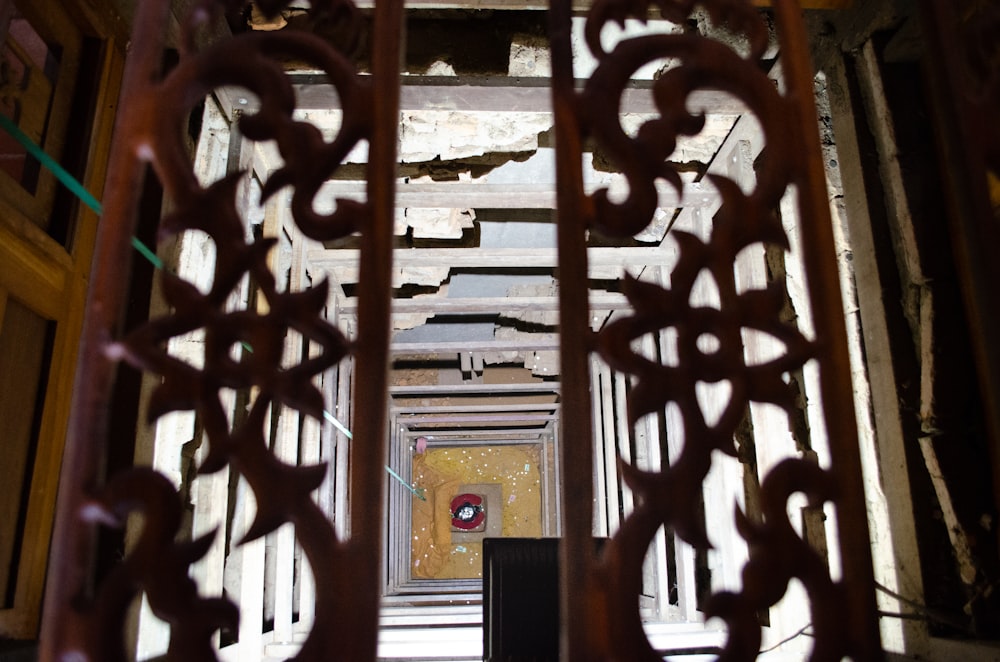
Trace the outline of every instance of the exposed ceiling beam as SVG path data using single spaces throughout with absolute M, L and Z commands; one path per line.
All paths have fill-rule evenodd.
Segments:
M 558 266 L 558 254 L 555 248 L 528 249 L 512 248 L 422 248 L 418 249 L 396 249 L 393 253 L 393 268 L 403 266 L 437 266 L 446 265 L 453 268 L 553 268 Z M 588 261 L 591 266 L 619 266 L 623 267 L 672 264 L 676 253 L 668 247 L 602 247 L 588 249 Z M 360 257 L 360 251 L 355 249 L 321 249 L 310 249 L 307 253 L 307 261 L 311 267 L 326 270 L 356 268 Z
M 480 298 L 448 298 L 427 296 L 408 299 L 393 299 L 392 304 L 392 312 L 402 314 L 431 312 L 438 315 L 469 314 L 485 314 L 556 311 L 559 307 L 559 297 L 544 297 L 516 296 Z M 590 298 L 590 310 L 608 311 L 629 307 L 629 303 L 623 294 L 609 292 L 592 294 Z M 355 313 L 359 302 L 355 296 L 339 302 L 338 311 L 342 313 Z
M 548 334 L 533 334 L 517 340 L 457 341 L 430 343 L 409 343 L 395 342 L 390 345 L 390 353 L 397 354 L 429 355 L 434 354 L 456 354 L 462 352 L 519 352 L 554 351 L 559 349 L 559 343 L 558 338 Z
M 447 414 L 431 415 L 397 415 L 396 422 L 403 425 L 424 424 L 434 424 L 439 425 L 459 423 L 478 423 L 482 424 L 544 422 L 558 419 L 559 414 L 555 413 L 547 414 L 518 413 L 506 414 L 487 413 L 489 414 L 459 414 L 451 415 Z
M 560 382 L 544 382 L 540 381 L 514 384 L 468 384 L 446 385 L 439 384 L 421 385 L 401 385 L 389 387 L 390 394 L 394 396 L 414 396 L 445 393 L 450 393 L 463 396 L 480 394 L 491 395 L 499 393 L 509 394 L 530 393 L 557 393 L 560 389 Z
M 442 110 L 440 111 L 549 113 L 552 107 L 552 94 L 547 77 L 465 76 L 402 76 L 401 81 L 400 112 Z M 340 109 L 340 100 L 335 88 L 324 74 L 291 74 L 299 111 L 310 111 Z M 732 94 L 711 90 L 695 90 L 688 99 L 688 105 L 693 111 L 702 110 L 713 114 L 738 115 L 746 112 L 746 105 Z M 652 81 L 633 81 L 622 93 L 618 106 L 621 113 L 658 114 L 651 91 Z M 256 108 L 256 101 L 244 95 L 239 97 L 247 102 L 243 107 L 252 110 Z M 585 81 L 578 81 L 578 87 L 582 88 Z
M 555 183 L 488 184 L 471 181 L 445 182 L 399 183 L 396 188 L 396 208 L 527 209 L 554 209 L 556 205 Z M 699 182 L 685 182 L 683 193 L 679 195 L 672 185 L 658 181 L 659 206 L 666 209 L 683 207 L 692 208 L 703 208 L 717 204 L 718 193 L 712 185 Z M 366 196 L 364 182 L 358 181 L 331 180 L 325 182 L 316 196 L 317 201 L 330 200 L 340 198 L 363 201 Z M 587 188 L 588 193 L 607 185 L 601 184 L 590 184 Z M 316 210 L 328 212 L 319 203 Z
M 412 414 L 474 413 L 519 412 L 537 412 L 542 411 L 551 412 L 559 409 L 561 405 L 555 402 L 545 403 L 510 404 L 500 404 L 491 402 L 477 405 L 393 405 L 390 409 L 391 413 L 396 413 L 401 415 Z

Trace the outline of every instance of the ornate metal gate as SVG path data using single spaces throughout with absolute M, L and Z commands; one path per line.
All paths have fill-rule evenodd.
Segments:
M 104 478 L 100 469 L 108 444 L 106 408 L 117 363 L 124 360 L 163 377 L 150 404 L 152 418 L 175 410 L 198 410 L 211 445 L 201 473 L 230 465 L 247 479 L 259 508 L 247 540 L 291 521 L 316 577 L 315 623 L 296 660 L 374 660 L 378 628 L 381 523 L 366 510 L 382 496 L 391 284 L 390 279 L 403 4 L 400 0 L 375 2 L 372 74 L 361 78 L 345 55 L 314 35 L 296 32 L 246 34 L 197 53 L 195 35 L 236 1 L 197 1 L 183 26 L 187 41 L 179 65 L 165 77 L 159 76 L 168 1 L 148 0 L 139 5 L 89 302 L 62 483 L 44 625 L 42 659 L 126 660 L 122 634 L 130 600 L 143 591 L 157 614 L 171 624 L 170 660 L 215 660 L 211 636 L 240 616 L 225 598 L 202 598 L 187 571 L 210 541 L 174 542 L 181 516 L 175 490 L 167 479 L 146 468 Z M 791 579 L 801 580 L 811 600 L 816 660 L 875 660 L 881 656 L 844 329 L 803 26 L 795 0 L 775 0 L 787 90 L 780 94 L 758 67 L 768 29 L 748 0 L 662 0 L 654 5 L 668 20 L 683 23 L 698 3 L 718 22 L 746 35 L 752 48 L 746 58 L 720 43 L 697 35 L 655 35 L 628 39 L 606 53 L 599 37 L 604 24 L 648 15 L 652 4 L 634 0 L 598 0 L 588 14 L 586 36 L 599 67 L 582 89 L 575 89 L 570 42 L 570 1 L 553 0 L 549 15 L 557 146 L 561 314 L 563 502 L 567 503 L 562 550 L 563 655 L 570 660 L 659 660 L 643 633 L 637 608 L 641 566 L 647 546 L 662 524 L 696 547 L 709 545 L 704 526 L 690 509 L 717 451 L 734 454 L 733 431 L 750 401 L 793 408 L 793 395 L 781 376 L 811 360 L 818 362 L 832 458 L 829 468 L 794 459 L 778 463 L 762 481 L 762 520 L 753 521 L 737 510 L 735 524 L 750 546 L 741 592 L 711 595 L 704 613 L 725 620 L 730 636 L 721 660 L 754 659 L 760 649 L 759 611 L 779 601 Z M 627 294 L 635 312 L 593 335 L 588 324 L 586 233 L 593 228 L 612 236 L 634 235 L 649 223 L 656 205 L 656 179 L 683 188 L 679 175 L 664 164 L 680 136 L 697 135 L 704 119 L 686 108 L 688 96 L 702 89 L 721 90 L 741 99 L 762 125 L 768 145 L 751 192 L 718 175 L 710 178 L 724 201 L 708 240 L 678 232 L 681 255 L 667 286 L 630 279 Z M 359 338 L 352 343 L 324 319 L 325 286 L 302 292 L 281 292 L 265 260 L 271 240 L 245 241 L 231 177 L 204 188 L 196 181 L 185 153 L 182 127 L 193 106 L 216 86 L 240 85 L 259 97 L 261 110 L 243 118 L 240 127 L 247 139 L 275 142 L 286 165 L 263 186 L 266 197 L 290 185 L 294 218 L 303 235 L 323 241 L 361 232 Z M 636 379 L 628 404 L 631 421 L 675 402 L 683 419 L 684 452 L 660 473 L 624 467 L 638 505 L 598 556 L 591 544 L 593 466 L 587 360 L 593 351 Z M 352 442 L 350 538 L 340 539 L 310 495 L 322 479 L 323 467 L 287 467 L 267 449 L 264 420 L 272 402 L 320 419 L 325 403 L 310 379 L 350 355 L 356 360 L 358 421 Z M 173 312 L 122 335 L 119 326 L 142 172 L 148 162 L 177 208 L 159 224 L 161 237 L 200 229 L 215 241 L 218 257 L 210 292 L 163 272 L 163 290 Z M 737 292 L 733 278 L 735 255 L 751 244 L 790 246 L 774 211 L 789 185 L 797 194 L 816 335 L 809 339 L 779 318 L 780 298 L 771 290 Z M 345 120 L 335 140 L 327 143 L 313 126 L 292 119 L 295 97 L 280 62 L 290 57 L 324 71 L 342 99 Z M 785 504 L 794 491 L 836 506 L 843 576 L 833 580 L 825 563 L 789 524 Z M 660 117 L 629 137 L 618 123 L 618 100 L 635 68 L 661 57 L 680 61 L 652 87 Z M 312 199 L 359 141 L 370 143 L 367 202 L 341 201 L 329 216 L 313 212 Z M 95 527 L 122 526 L 131 511 L 143 515 L 143 533 L 128 557 L 95 587 L 91 577 Z M 598 142 L 628 177 L 630 194 L 621 204 L 583 192 L 580 168 L 582 141 Z M 749 328 L 782 340 L 786 353 L 764 364 L 746 365 L 740 333 Z M 676 330 L 677 362 L 653 361 L 632 349 L 634 339 L 668 327 Z M 731 400 L 716 423 L 707 423 L 694 394 L 697 382 L 731 382 Z M 205 330 L 205 365 L 197 368 L 168 355 L 165 341 L 199 328 Z M 267 311 L 225 311 L 229 291 L 248 274 L 260 285 Z M 358 11 L 349 0 L 313 0 L 311 15 L 357 29 Z M 221 390 L 253 388 L 254 399 L 246 420 L 233 427 L 220 404 Z M 708 270 L 720 287 L 720 309 L 689 306 L 689 290 L 700 272 Z M 284 338 L 290 328 L 322 348 L 318 355 L 283 369 Z M 290 3 L 259 0 L 260 10 L 273 13 Z M 713 352 L 697 341 L 706 335 L 718 340 Z M 242 344 L 253 348 L 236 360 L 231 349 Z

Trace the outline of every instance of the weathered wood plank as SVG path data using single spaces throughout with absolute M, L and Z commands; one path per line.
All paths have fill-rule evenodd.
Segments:
M 547 78 L 470 77 L 404 78 L 400 99 L 402 112 L 428 111 L 551 113 L 551 94 Z M 340 109 L 339 98 L 333 85 L 326 83 L 325 77 L 316 77 L 308 84 L 295 85 L 299 110 L 307 111 Z M 697 89 L 689 98 L 690 107 L 714 114 L 737 115 L 746 111 L 745 103 L 727 93 Z M 626 88 L 621 95 L 620 108 L 622 113 L 655 114 L 659 112 L 648 89 L 648 84 Z M 229 93 L 237 98 L 247 100 L 240 107 L 254 109 L 255 100 Z
M 422 406 L 390 406 L 390 413 L 401 415 L 412 414 L 462 413 L 487 411 L 491 413 L 506 412 L 520 412 L 557 411 L 561 408 L 559 403 L 513 404 L 497 404 L 491 403 L 476 405 Z
M 590 442 L 592 448 L 591 452 L 593 459 L 594 506 L 593 529 L 593 535 L 597 537 L 607 537 L 610 532 L 607 503 L 606 474 L 606 465 L 604 461 L 602 415 L 603 417 L 603 405 L 600 380 L 600 362 L 596 356 L 590 356 L 590 389 L 593 438 Z
M 350 532 L 348 517 L 348 475 L 350 456 L 350 442 L 348 438 L 339 428 L 335 434 L 336 446 L 334 492 L 334 524 L 337 535 L 340 540 L 345 540 Z M 354 365 L 353 359 L 346 359 L 340 362 L 340 369 L 338 373 L 338 386 L 336 407 L 332 413 L 342 424 L 351 429 L 350 407 L 351 397 L 351 387 Z
M 393 299 L 392 304 L 392 312 L 402 314 L 422 312 L 431 312 L 437 315 L 472 314 L 507 314 L 516 312 L 549 311 L 558 310 L 559 302 L 558 297 L 506 296 L 508 297 L 471 298 L 418 297 L 411 299 Z M 605 292 L 592 294 L 590 298 L 591 310 L 607 311 L 630 307 L 624 294 Z M 342 313 L 354 313 L 357 309 L 357 299 L 352 297 L 339 303 L 339 308 Z
M 555 248 L 528 249 L 450 248 L 424 248 L 420 249 L 397 249 L 392 253 L 395 267 L 448 265 L 454 268 L 553 268 L 558 266 L 558 257 Z M 674 262 L 675 252 L 659 247 L 635 247 L 631 248 L 591 248 L 588 252 L 590 266 L 618 266 L 625 268 L 632 266 L 660 265 Z M 309 249 L 307 259 L 312 268 L 328 270 L 356 268 L 359 252 L 353 249 Z
M 622 509 L 619 491 L 618 452 L 616 441 L 616 413 L 611 370 L 602 360 L 597 363 L 598 368 L 601 426 L 594 428 L 598 431 L 596 435 L 601 451 L 595 457 L 595 463 L 604 465 L 606 503 L 604 505 L 608 523 L 608 535 L 614 535 L 621 523 Z
M 514 341 L 498 340 L 466 341 L 439 342 L 429 343 L 411 343 L 397 342 L 390 345 L 390 352 L 394 354 L 407 355 L 454 354 L 465 351 L 496 352 L 526 352 L 546 350 L 557 350 L 559 346 L 558 338 L 553 335 L 547 335 L 538 339 L 528 338 Z
M 439 209 L 456 207 L 478 209 L 554 209 L 556 205 L 555 183 L 549 182 L 498 184 L 471 182 L 423 182 L 419 183 L 400 183 L 396 190 L 395 208 L 424 208 Z M 671 186 L 662 182 L 657 184 L 660 207 L 668 209 L 683 207 L 709 207 L 718 203 L 718 194 L 711 185 L 698 182 L 687 182 L 681 195 Z M 323 184 L 316 196 L 316 209 L 323 214 L 332 210 L 334 200 L 338 198 L 360 201 L 366 200 L 366 190 L 363 182 L 350 180 L 329 180 Z M 588 186 L 587 192 L 592 193 L 608 186 L 594 183 Z
M 436 415 L 405 415 L 400 418 L 402 423 L 411 424 L 430 424 L 478 423 L 482 424 L 499 423 L 505 424 L 512 423 L 523 423 L 555 420 L 559 414 L 538 414 L 534 413 L 518 414 L 506 414 L 491 413 L 478 415 L 472 414 L 450 415 L 446 414 Z
M 884 291 L 877 261 L 855 122 L 855 112 L 842 57 L 833 57 L 824 65 L 842 183 L 843 207 L 837 207 L 838 221 L 850 236 L 854 277 L 858 292 L 848 300 L 858 306 L 857 313 L 848 315 L 847 319 L 861 324 L 854 327 L 859 341 L 863 330 L 864 356 L 855 355 L 856 371 L 867 371 L 867 379 L 855 379 L 855 394 L 861 432 L 859 436 L 863 471 L 868 497 L 868 512 L 876 577 L 879 582 L 893 591 L 918 598 L 924 594 L 921 574 L 911 567 L 911 560 L 918 557 L 915 540 L 915 525 L 911 503 L 904 437 L 890 336 L 885 313 Z M 921 646 L 927 635 L 924 624 L 909 620 L 882 619 L 881 627 L 884 644 L 888 650 L 908 650 L 912 645 Z M 878 597 L 880 609 L 897 613 L 903 606 L 881 592 Z M 877 417 L 871 415 L 872 410 L 880 413 Z

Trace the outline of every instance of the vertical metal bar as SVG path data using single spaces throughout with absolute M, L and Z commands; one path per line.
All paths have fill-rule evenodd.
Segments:
M 403 0 L 380 0 L 375 4 L 372 69 L 375 88 L 374 133 L 371 142 L 368 183 L 371 225 L 362 232 L 362 253 L 360 261 L 358 328 L 356 351 L 357 371 L 363 378 L 357 381 L 354 397 L 354 437 L 350 467 L 350 524 L 349 559 L 359 579 L 349 611 L 357 616 L 357 635 L 345 642 L 343 659 L 372 660 L 376 655 L 381 568 L 380 556 L 383 521 L 371 514 L 381 512 L 386 440 L 388 365 L 390 330 L 391 273 L 397 160 L 397 133 L 399 113 L 400 60 L 403 40 Z
M 552 59 L 553 110 L 555 123 L 557 190 L 557 242 L 559 257 L 559 312 L 562 414 L 560 447 L 562 468 L 563 534 L 560 552 L 562 641 L 561 659 L 577 662 L 597 659 L 606 646 L 594 646 L 591 640 L 604 628 L 592 627 L 590 621 L 603 611 L 590 603 L 598 595 L 591 589 L 594 555 L 592 538 L 593 494 L 592 426 L 590 412 L 588 355 L 590 347 L 588 286 L 588 265 L 585 236 L 589 215 L 584 208 L 581 165 L 582 147 L 577 117 L 571 42 L 571 1 L 552 0 L 549 13 L 549 28 Z
M 118 365 L 105 352 L 108 342 L 114 338 L 121 322 L 123 303 L 130 281 L 132 249 L 131 243 L 145 170 L 134 137 L 136 117 L 141 119 L 146 90 L 159 74 L 169 3 L 165 0 L 150 0 L 138 4 L 130 54 L 125 68 L 113 150 L 110 157 L 105 189 L 102 225 L 95 248 L 62 469 L 46 590 L 39 659 L 45 662 L 61 658 L 61 653 L 71 648 L 74 635 L 71 619 L 73 599 L 88 585 L 93 558 L 94 532 L 78 515 L 87 491 L 102 482 L 107 442 L 107 408 Z
M 842 490 L 836 511 L 843 553 L 843 578 L 847 594 L 849 629 L 855 636 L 859 660 L 877 660 L 882 658 L 875 597 L 872 589 L 874 582 L 864 490 L 855 418 L 849 359 L 830 215 L 813 92 L 813 74 L 800 6 L 796 0 L 776 0 L 775 5 L 788 94 L 793 99 L 804 158 L 804 167 L 797 169 L 797 190 L 802 214 L 803 260 L 814 303 L 813 313 L 818 338 L 826 351 L 826 361 L 821 367 L 820 384 L 826 424 L 831 444 L 832 468 Z

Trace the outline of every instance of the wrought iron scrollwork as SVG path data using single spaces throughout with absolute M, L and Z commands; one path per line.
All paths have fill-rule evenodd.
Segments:
M 373 213 L 369 203 L 341 199 L 332 214 L 318 214 L 312 205 L 319 190 L 359 142 L 373 140 L 373 86 L 361 78 L 345 55 L 319 37 L 303 32 L 245 33 L 195 53 L 192 33 L 243 2 L 197 2 L 186 20 L 186 49 L 178 65 L 161 80 L 145 81 L 119 139 L 137 159 L 150 162 L 175 208 L 159 225 L 159 240 L 197 230 L 209 235 L 217 256 L 208 292 L 172 272 L 162 271 L 162 291 L 171 313 L 142 324 L 120 340 L 105 342 L 103 354 L 110 361 L 122 360 L 162 377 L 150 396 L 148 411 L 151 422 L 171 411 L 196 411 L 208 440 L 208 451 L 198 471 L 204 474 L 229 466 L 245 479 L 255 498 L 256 514 L 241 542 L 251 541 L 291 522 L 318 586 L 313 627 L 294 659 L 303 660 L 329 659 L 338 649 L 350 660 L 373 656 L 378 603 L 356 598 L 371 594 L 377 586 L 377 573 L 357 571 L 362 553 L 337 536 L 330 521 L 311 497 L 326 475 L 325 465 L 293 466 L 281 461 L 268 446 L 267 416 L 272 406 L 281 405 L 322 421 L 326 404 L 312 380 L 352 353 L 352 344 L 324 318 L 329 286 L 325 280 L 302 292 L 280 291 L 266 258 L 277 242 L 271 238 L 246 239 L 246 224 L 237 207 L 238 183 L 247 173 L 241 171 L 202 187 L 192 169 L 182 130 L 196 105 L 219 86 L 241 87 L 257 99 L 259 106 L 239 119 L 240 134 L 253 141 L 273 141 L 284 163 L 263 182 L 263 200 L 290 186 L 292 219 L 304 235 L 318 241 L 371 232 Z M 201 599 L 187 567 L 203 556 L 212 542 L 211 535 L 187 544 L 174 544 L 182 516 L 179 497 L 168 479 L 150 469 L 136 468 L 114 477 L 102 496 L 90 498 L 78 510 L 84 522 L 119 526 L 128 509 L 140 509 L 146 517 L 144 531 L 130 557 L 97 588 L 93 601 L 76 603 L 70 629 L 84 634 L 61 641 L 62 650 L 93 660 L 126 660 L 121 639 L 126 608 L 139 590 L 144 590 L 154 611 L 171 624 L 170 660 L 215 660 L 210 636 L 220 627 L 234 628 L 239 613 L 224 599 Z M 329 143 L 315 126 L 293 119 L 297 99 L 282 62 L 293 58 L 323 71 L 340 97 L 344 120 L 336 137 Z M 203 365 L 195 366 L 170 354 L 167 343 L 190 332 L 204 336 Z M 357 8 L 348 0 L 324 0 L 310 5 L 313 20 L 357 19 Z M 233 426 L 221 395 L 226 388 L 253 394 L 247 417 Z M 247 278 L 257 287 L 263 310 L 228 310 L 228 302 Z M 289 361 L 284 347 L 291 333 L 300 334 L 311 346 L 310 356 Z M 288 1 L 259 1 L 259 9 L 270 16 L 287 7 Z M 394 124 L 381 130 L 393 134 Z
M 101 495 L 83 506 L 82 517 L 89 522 L 122 529 L 128 515 L 136 511 L 142 515 L 142 531 L 125 560 L 113 569 L 100 586 L 92 607 L 87 612 L 76 632 L 76 647 L 89 653 L 91 659 L 124 662 L 132 657 L 126 653 L 123 639 L 129 607 L 140 591 L 144 591 L 154 614 L 171 625 L 176 634 L 171 640 L 169 652 L 170 658 L 204 662 L 216 660 L 211 636 L 219 629 L 234 629 L 238 621 L 238 609 L 226 598 L 203 598 L 199 596 L 197 584 L 189 577 L 189 566 L 204 556 L 212 542 L 215 532 L 186 543 L 175 542 L 182 520 L 182 506 L 173 485 L 166 477 L 149 468 L 137 468 L 113 478 Z
M 716 451 L 736 456 L 734 434 L 750 402 L 773 403 L 791 414 L 796 396 L 784 378 L 812 359 L 824 359 L 824 346 L 781 319 L 783 287 L 738 291 L 734 271 L 738 253 L 754 244 L 789 251 L 789 243 L 776 212 L 781 197 L 806 165 L 799 127 L 792 121 L 802 100 L 781 95 L 757 63 L 767 46 L 768 28 L 758 10 L 740 0 L 670 1 L 598 0 L 587 16 L 586 40 L 598 66 L 573 104 L 581 138 L 590 138 L 627 178 L 630 192 L 624 201 L 614 204 L 603 189 L 579 201 L 580 218 L 564 217 L 559 222 L 621 238 L 636 234 L 650 223 L 658 203 L 656 181 L 663 180 L 682 192 L 682 176 L 668 160 L 681 137 L 700 134 L 706 117 L 688 109 L 692 94 L 701 90 L 723 91 L 740 100 L 759 123 L 767 144 L 755 167 L 757 179 L 749 193 L 725 176 L 707 175 L 722 199 L 708 241 L 684 231 L 671 231 L 679 255 L 666 287 L 627 276 L 623 289 L 635 312 L 611 323 L 598 333 L 594 348 L 611 367 L 634 377 L 628 401 L 630 423 L 675 403 L 683 420 L 683 448 L 667 467 L 643 472 L 622 460 L 623 477 L 636 496 L 636 505 L 590 568 L 593 584 L 581 583 L 581 595 L 601 605 L 605 626 L 590 642 L 606 645 L 593 659 L 660 660 L 645 637 L 639 615 L 643 559 L 661 525 L 699 549 L 711 548 L 703 516 L 691 504 L 698 503 Z M 845 627 L 840 612 L 846 608 L 844 586 L 832 580 L 825 560 L 795 532 L 784 509 L 790 494 L 803 491 L 815 506 L 841 498 L 833 473 L 802 459 L 788 459 L 773 468 L 762 482 L 763 522 L 752 521 L 736 508 L 736 528 L 749 544 L 749 561 L 742 570 L 742 591 L 715 593 L 705 604 L 705 615 L 721 617 L 728 625 L 728 639 L 720 661 L 755 659 L 762 643 L 758 612 L 779 602 L 791 578 L 802 580 L 813 604 L 814 660 L 833 660 L 862 651 Z M 698 5 L 713 21 L 743 35 L 750 47 L 746 57 L 721 42 L 694 33 L 645 35 L 623 39 L 608 50 L 600 41 L 607 23 L 624 24 L 625 17 L 644 19 L 655 6 L 667 20 L 684 25 Z M 651 85 L 658 114 L 628 136 L 617 115 L 620 99 L 635 70 L 658 60 L 672 63 Z M 764 363 L 747 365 L 741 335 L 748 330 L 768 334 L 782 342 L 785 351 Z M 709 425 L 696 397 L 696 384 L 729 382 L 732 394 L 717 420 Z M 635 339 L 666 330 L 674 332 L 677 357 L 662 362 L 635 350 Z M 719 289 L 719 307 L 691 305 L 692 288 L 700 274 L 708 272 Z M 697 341 L 706 335 L 714 339 L 712 351 L 701 349 Z M 562 253 L 561 261 L 583 258 Z
M 143 468 L 125 472 L 98 491 L 102 426 L 98 408 L 111 389 L 112 362 L 122 359 L 162 377 L 148 408 L 153 419 L 175 410 L 197 410 L 210 442 L 202 473 L 230 465 L 245 478 L 256 499 L 258 512 L 243 540 L 258 538 L 290 521 L 317 583 L 314 625 L 295 660 L 374 659 L 378 609 L 377 583 L 380 522 L 368 522 L 363 509 L 381 494 L 391 251 L 398 51 L 401 2 L 376 2 L 375 17 L 398 19 L 379 30 L 390 47 L 373 49 L 373 85 L 360 78 L 343 52 L 309 33 L 244 34 L 197 53 L 191 33 L 243 2 L 200 0 L 183 23 L 187 30 L 181 62 L 164 80 L 154 79 L 161 52 L 149 46 L 133 83 L 139 95 L 121 126 L 128 158 L 119 158 L 105 255 L 120 256 L 135 218 L 128 168 L 149 161 L 177 209 L 160 224 L 161 239 L 197 229 L 214 241 L 218 261 L 207 293 L 173 274 L 163 273 L 163 293 L 173 312 L 115 337 L 117 271 L 98 262 L 90 328 L 84 333 L 82 383 L 96 382 L 96 395 L 83 397 L 75 421 L 86 468 L 71 468 L 61 512 L 68 534 L 56 544 L 57 582 L 67 577 L 71 587 L 53 589 L 56 657 L 77 654 L 92 660 L 123 659 L 120 636 L 126 606 L 140 590 L 173 628 L 169 659 L 214 660 L 210 637 L 219 627 L 233 627 L 234 607 L 224 600 L 199 598 L 187 570 L 206 550 L 211 538 L 176 544 L 180 515 L 177 494 L 167 479 Z M 553 51 L 561 185 L 578 185 L 580 153 L 564 153 L 592 138 L 625 175 L 631 191 L 623 203 L 612 202 L 607 193 L 560 192 L 560 268 L 563 279 L 561 312 L 567 466 L 563 500 L 578 506 L 568 523 L 563 565 L 586 570 L 579 583 L 565 582 L 569 655 L 573 659 L 659 660 L 643 632 L 638 610 L 643 557 L 658 529 L 665 525 L 694 546 L 709 547 L 705 525 L 691 510 L 717 452 L 734 454 L 733 433 L 750 401 L 792 409 L 794 396 L 782 376 L 812 360 L 830 362 L 823 339 L 810 340 L 780 319 L 781 293 L 773 289 L 737 292 L 732 267 L 741 250 L 757 243 L 788 250 L 789 242 L 773 211 L 788 185 L 803 186 L 799 173 L 811 165 L 802 151 L 801 100 L 780 95 L 756 64 L 766 45 L 768 30 L 747 0 L 598 0 L 588 18 L 585 34 L 599 67 L 580 93 L 567 84 L 568 29 Z M 712 176 L 722 202 L 709 240 L 675 231 L 680 253 L 669 287 L 630 278 L 625 289 L 635 313 L 610 324 L 596 339 L 571 337 L 588 326 L 584 234 L 593 228 L 614 236 L 634 235 L 648 224 L 657 206 L 657 179 L 682 188 L 682 177 L 667 161 L 680 138 L 699 134 L 706 119 L 686 106 L 692 93 L 706 88 L 731 93 L 758 118 L 768 145 L 751 192 L 724 177 Z M 191 169 L 183 139 L 183 124 L 197 103 L 218 86 L 240 86 L 257 98 L 260 107 L 240 119 L 240 132 L 250 140 L 274 142 L 285 164 L 262 184 L 265 199 L 292 186 L 292 216 L 303 234 L 318 241 L 362 233 L 361 278 L 367 293 L 359 305 L 359 341 L 353 345 L 323 318 L 327 284 L 302 292 L 281 292 L 266 262 L 272 239 L 248 240 L 235 202 L 239 173 L 202 187 Z M 849 606 L 847 583 L 833 581 L 823 560 L 793 529 L 784 510 L 791 493 L 802 492 L 815 504 L 843 504 L 848 491 L 833 471 L 797 459 L 777 464 L 763 480 L 761 521 L 736 513 L 737 528 L 750 546 L 741 591 L 715 594 L 705 604 L 706 614 L 724 619 L 730 635 L 722 660 L 756 658 L 762 638 L 756 614 L 779 600 L 791 578 L 799 579 L 813 600 L 814 660 L 867 657 L 872 648 L 838 619 Z M 593 349 L 636 381 L 628 402 L 630 421 L 676 402 L 684 419 L 684 448 L 672 465 L 657 472 L 622 468 L 638 504 L 597 558 L 584 557 L 582 539 L 590 544 L 591 473 L 588 419 L 582 354 Z M 356 398 L 368 408 L 354 434 L 368 443 L 352 448 L 352 539 L 342 541 L 310 495 L 324 476 L 324 466 L 288 466 L 267 447 L 267 412 L 276 403 L 320 419 L 325 404 L 311 379 L 354 352 L 365 383 Z M 131 509 L 146 514 L 146 527 L 133 554 L 98 587 L 91 602 L 63 599 L 82 585 L 77 556 L 86 544 L 81 528 L 120 524 Z M 604 24 L 646 15 L 653 5 L 670 21 L 684 22 L 698 5 L 748 38 L 751 53 L 744 57 L 722 44 L 694 35 L 650 35 L 625 40 L 608 52 L 599 41 Z M 294 119 L 295 96 L 280 59 L 302 60 L 323 71 L 340 96 L 344 120 L 331 143 L 314 126 Z M 372 143 L 368 201 L 340 200 L 332 214 L 318 214 L 312 205 L 319 189 L 360 141 Z M 658 115 L 631 137 L 620 127 L 617 102 L 635 70 L 663 58 L 680 61 L 652 85 Z M 631 340 L 669 327 L 677 331 L 678 362 L 666 366 L 630 350 Z M 731 398 L 718 420 L 709 424 L 694 395 L 697 381 L 731 383 Z M 741 352 L 744 329 L 769 334 L 784 343 L 783 355 L 750 366 Z M 204 364 L 197 367 L 171 356 L 165 347 L 172 337 L 204 332 Z M 313 0 L 311 18 L 358 25 L 357 10 L 349 0 Z M 246 418 L 233 428 L 219 395 L 222 389 L 251 389 L 255 395 Z M 268 310 L 226 310 L 231 293 L 247 277 L 258 286 Z M 719 286 L 720 307 L 691 306 L 690 291 L 703 271 Z M 289 366 L 284 364 L 288 333 L 299 333 L 320 351 Z M 143 4 L 139 34 L 153 34 L 166 2 Z M 289 0 L 258 0 L 259 10 L 273 16 L 290 5 Z M 718 340 L 717 351 L 706 351 L 697 341 L 706 334 Z M 569 2 L 554 0 L 554 10 L 569 16 Z

